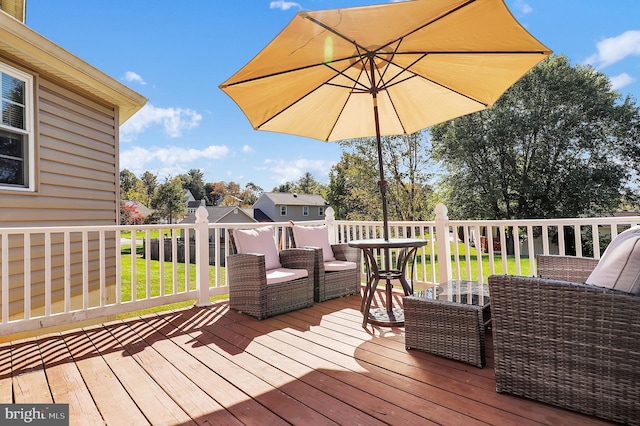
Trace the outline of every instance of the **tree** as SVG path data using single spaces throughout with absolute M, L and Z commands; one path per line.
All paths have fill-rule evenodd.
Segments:
M 141 180 L 132 172 L 127 169 L 125 169 L 120 172 L 120 199 L 127 200 L 138 200 L 142 199 L 142 194 L 144 193 L 143 184 Z
M 246 184 L 241 197 L 247 205 L 251 206 L 257 201 L 259 197 L 264 191 L 260 186 L 258 186 L 252 182 Z
M 201 170 L 197 169 L 191 169 L 187 174 L 183 174 L 178 176 L 182 183 L 184 190 L 189 190 L 193 196 L 197 200 L 201 200 L 205 198 L 205 191 L 204 174 Z
M 186 212 L 186 201 L 187 199 L 180 177 L 173 178 L 167 177 L 164 183 L 159 186 L 152 200 L 152 206 L 157 212 L 159 216 L 165 218 L 168 223 L 173 223 L 174 219 L 182 218 Z
M 565 56 L 552 56 L 539 64 L 508 90 L 490 109 L 458 118 L 433 127 L 431 132 L 434 158 L 438 159 L 448 172 L 441 181 L 441 190 L 451 217 L 484 219 L 573 217 L 616 209 L 620 203 L 622 191 L 630 176 L 621 154 L 633 144 L 631 131 L 633 116 L 637 120 L 638 113 L 629 97 L 620 103 L 620 95 L 612 91 L 608 77 L 588 66 L 571 66 Z
M 120 204 L 120 225 L 135 225 L 140 224 L 144 221 L 141 214 L 138 211 L 135 204 L 129 204 L 121 199 Z
M 148 207 L 150 206 L 152 197 L 156 190 L 158 185 L 157 180 L 157 176 L 146 170 L 140 178 L 144 186 L 145 190 L 146 200 L 140 200 Z
M 432 211 L 430 204 L 432 192 L 430 184 L 431 176 L 429 171 L 432 167 L 426 131 L 406 135 L 390 136 L 381 138 L 385 176 L 387 183 L 387 197 L 388 215 L 390 220 L 419 220 L 428 218 Z M 361 138 L 340 142 L 344 149 L 340 162 L 333 167 L 330 173 L 330 182 L 326 192 L 327 200 L 336 212 L 336 217 L 340 219 L 361 220 L 382 220 L 381 199 L 378 186 L 379 178 L 379 170 L 377 154 L 377 143 L 375 138 Z

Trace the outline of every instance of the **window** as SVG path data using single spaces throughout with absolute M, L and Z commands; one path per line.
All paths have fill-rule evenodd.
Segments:
M 324 211 L 325 211 L 324 207 L 319 207 L 318 210 L 318 214 L 320 217 L 324 216 Z
M 286 216 L 287 214 L 287 206 L 283 205 L 284 206 L 280 206 L 280 215 L 282 216 Z
M 309 207 L 307 206 L 303 206 L 303 216 L 308 216 L 309 214 Z
M 33 167 L 33 155 L 32 118 L 31 107 L 32 77 L 26 74 L 0 63 L 0 92 L 1 96 L 0 145 L 0 186 L 4 189 L 33 189 L 34 174 Z

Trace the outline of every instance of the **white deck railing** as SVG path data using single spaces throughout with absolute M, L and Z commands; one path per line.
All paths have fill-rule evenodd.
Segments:
M 0 228 L 0 270 L 1 310 L 0 336 L 86 320 L 113 318 L 117 314 L 192 300 L 199 306 L 207 306 L 211 297 L 228 293 L 224 261 L 229 251 L 227 235 L 229 229 L 266 226 L 264 223 L 246 224 L 208 224 L 206 209 L 200 208 L 195 224 L 32 228 Z M 607 241 L 623 230 L 640 223 L 640 217 L 575 218 L 571 219 L 530 220 L 454 221 L 448 219 L 445 206 L 439 205 L 436 210 L 436 220 L 421 222 L 390 222 L 390 238 L 422 238 L 428 243 L 418 250 L 412 277 L 416 286 L 458 278 L 485 281 L 490 274 L 536 275 L 535 254 L 583 254 L 583 246 L 589 250 L 589 256 L 599 258 Z M 335 221 L 330 207 L 325 221 L 304 222 L 307 224 L 327 223 L 333 243 L 344 243 L 358 239 L 381 238 L 382 222 Z M 276 230 L 275 236 L 282 247 L 289 246 L 286 229 L 289 223 L 270 223 Z M 592 236 L 585 240 L 582 235 L 584 231 Z M 392 262 L 397 253 L 391 252 Z M 568 241 L 566 235 L 574 235 Z

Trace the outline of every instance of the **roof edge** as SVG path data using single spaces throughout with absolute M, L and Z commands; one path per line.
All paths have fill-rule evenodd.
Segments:
M 7 14 L 0 13 L 0 49 L 17 58 L 26 64 L 37 68 L 37 71 L 51 74 L 118 107 L 119 111 L 119 124 L 122 125 L 126 121 L 146 104 L 148 99 L 54 43 Z

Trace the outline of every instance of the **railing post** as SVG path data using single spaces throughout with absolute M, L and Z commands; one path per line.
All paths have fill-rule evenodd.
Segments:
M 200 307 L 205 307 L 210 305 L 209 294 L 209 247 L 208 212 L 205 207 L 201 206 L 196 210 L 195 233 L 196 269 L 196 283 L 198 295 L 195 306 Z M 188 263 L 184 267 L 189 268 Z
M 447 214 L 448 210 L 444 204 L 438 203 L 435 209 L 436 217 L 435 222 L 437 249 L 439 281 L 441 283 L 447 282 L 452 276 L 451 256 L 449 232 L 449 227 L 448 225 L 449 219 Z
M 330 244 L 337 244 L 337 231 L 335 227 L 335 212 L 333 208 L 329 206 L 325 210 L 325 220 L 327 227 L 329 236 Z

